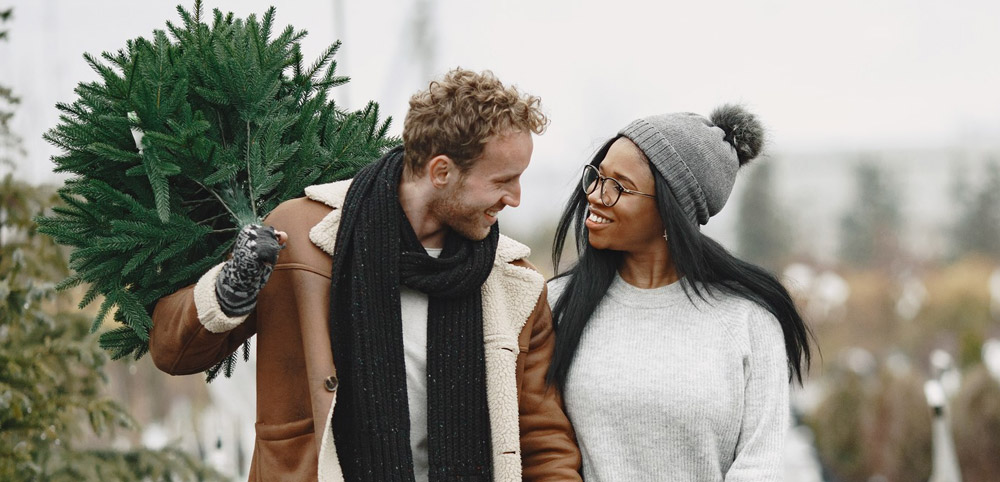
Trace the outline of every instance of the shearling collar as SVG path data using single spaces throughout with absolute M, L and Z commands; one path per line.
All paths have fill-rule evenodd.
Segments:
M 311 241 L 329 255 L 333 256 L 336 240 L 337 229 L 339 225 L 343 205 L 352 179 L 310 186 L 305 189 L 305 194 L 309 199 L 329 205 L 333 210 L 311 229 L 309 235 Z M 506 236 L 501 234 L 498 241 L 495 263 L 509 263 L 516 260 L 527 258 L 530 254 L 530 248 Z

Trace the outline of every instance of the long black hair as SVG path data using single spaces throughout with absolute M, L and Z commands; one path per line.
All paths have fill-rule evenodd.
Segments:
M 790 377 L 801 384 L 803 371 L 807 371 L 811 361 L 810 342 L 811 332 L 796 308 L 790 295 L 774 275 L 759 267 L 735 257 L 716 241 L 701 233 L 685 215 L 663 176 L 650 164 L 655 183 L 656 200 L 660 216 L 668 235 L 668 248 L 678 276 L 693 282 L 682 284 L 690 300 L 692 291 L 703 300 L 707 291 L 718 289 L 757 303 L 776 317 L 783 331 Z M 556 343 L 547 381 L 563 386 L 586 325 L 610 287 L 623 256 L 619 251 L 596 249 L 590 246 L 585 221 L 588 208 L 587 196 L 578 188 L 569 200 L 558 224 L 553 247 L 553 265 L 557 274 L 565 242 L 571 228 L 575 230 L 578 260 L 574 267 L 556 277 L 570 277 L 561 296 L 553 307 Z M 590 163 L 597 168 L 620 135 L 611 139 L 600 148 Z

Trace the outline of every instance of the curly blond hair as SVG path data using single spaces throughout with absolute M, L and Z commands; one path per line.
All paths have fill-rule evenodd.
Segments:
M 404 161 L 411 171 L 419 176 L 423 168 L 430 159 L 438 155 L 448 155 L 462 170 L 469 169 L 481 155 L 488 140 L 495 136 L 516 132 L 543 133 L 549 121 L 540 108 L 540 98 L 519 92 L 518 88 L 505 86 L 490 70 L 479 73 L 459 68 L 447 72 L 443 79 L 431 82 L 428 88 L 413 95 L 409 102 L 409 110 L 404 121 L 403 138 L 405 149 Z

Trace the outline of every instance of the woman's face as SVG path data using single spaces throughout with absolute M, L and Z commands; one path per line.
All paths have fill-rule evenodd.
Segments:
M 595 248 L 637 253 L 665 246 L 663 223 L 658 212 L 656 199 L 644 196 L 622 192 L 617 202 L 611 207 L 605 206 L 601 199 L 601 189 L 599 184 L 587 197 L 589 210 L 585 225 L 589 233 L 589 244 Z M 626 189 L 653 195 L 655 191 L 655 185 L 648 161 L 639 148 L 629 139 L 623 137 L 616 140 L 599 166 L 600 175 L 616 179 Z M 607 190 L 614 189 L 614 182 L 605 183 Z M 619 193 L 610 193 L 610 198 L 614 199 Z

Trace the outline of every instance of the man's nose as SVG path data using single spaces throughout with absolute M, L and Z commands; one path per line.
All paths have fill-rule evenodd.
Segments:
M 504 204 L 513 208 L 518 207 L 520 203 L 520 199 L 521 187 L 519 182 L 515 182 L 513 188 L 506 194 L 502 200 Z

